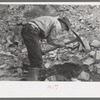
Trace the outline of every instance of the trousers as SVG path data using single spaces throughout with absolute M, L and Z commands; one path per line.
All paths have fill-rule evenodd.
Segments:
M 38 68 L 36 67 L 41 68 L 42 62 L 43 64 L 42 56 L 42 52 L 41 47 L 39 41 L 40 38 L 39 37 L 40 31 L 36 28 L 34 28 L 30 25 L 32 24 L 28 24 L 24 25 L 21 31 L 21 34 L 25 44 L 27 48 L 29 61 L 30 61 L 30 67 L 33 68 Z

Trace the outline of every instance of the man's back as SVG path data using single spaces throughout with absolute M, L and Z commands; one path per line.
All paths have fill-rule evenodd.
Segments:
M 60 23 L 57 19 L 57 18 L 49 16 L 40 16 L 42 17 L 35 18 L 31 20 L 31 22 L 35 22 L 44 33 L 45 37 L 47 36 L 52 28 L 55 27 L 56 27 L 58 32 L 59 31 L 61 30 L 61 26 Z

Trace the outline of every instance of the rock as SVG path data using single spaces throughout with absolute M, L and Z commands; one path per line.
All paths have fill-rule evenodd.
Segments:
M 23 65 L 22 61 L 18 61 L 17 65 L 18 63 L 18 67 L 20 67 L 20 69 Z
M 71 78 L 72 81 L 77 82 L 81 82 L 81 81 L 75 78 Z
M 94 66 L 92 64 L 90 67 L 89 65 L 89 70 L 90 72 L 94 71 Z
M 74 55 L 80 59 L 82 58 L 82 55 L 78 53 L 76 55 Z
M 96 40 L 94 40 L 90 45 L 94 47 L 98 47 L 96 48 L 100 47 L 100 41 Z
M 22 72 L 23 72 L 21 68 L 17 68 L 17 70 L 18 74 L 22 74 Z
M 73 49 L 74 45 L 73 42 L 72 44 L 71 42 L 68 47 L 72 47 Z
M 23 53 L 28 51 L 27 50 L 25 47 L 23 50 L 22 48 L 22 51 Z
M 79 47 L 79 51 L 83 50 L 83 47 L 81 43 L 80 43 Z
M 52 57 L 51 58 L 56 56 L 56 53 L 54 52 L 49 52 L 50 56 L 48 57 Z
M 100 74 L 100 62 L 99 64 L 95 64 L 95 65 L 97 69 L 97 73 Z
M 82 80 L 89 81 L 90 77 L 90 74 L 84 71 L 82 71 L 78 77 L 79 80 Z
M 96 51 L 96 55 L 95 60 L 98 62 L 100 62 L 100 51 Z
M 98 74 L 100 74 L 100 68 L 98 68 L 97 71 Z
M 68 61 L 71 57 L 71 55 L 69 55 L 66 53 L 65 53 L 60 56 L 61 60 L 66 61 Z
M 0 58 L 0 66 L 4 64 L 4 59 Z
M 5 70 L 0 70 L 0 77 L 2 77 L 6 75 L 7 73 L 7 71 Z
M 8 56 L 16 57 L 10 53 L 12 52 L 8 52 L 0 51 L 0 54 Z
M 5 78 L 1 78 L 0 80 L 5 81 L 21 81 L 21 78 L 19 77 L 3 77 Z
M 81 39 L 84 45 L 86 50 L 89 51 L 91 50 L 91 48 L 89 44 L 89 41 L 86 40 L 88 39 L 81 37 Z
M 20 75 L 17 73 L 15 73 L 11 76 L 14 77 L 18 77 Z
M 95 51 L 91 51 L 90 54 L 90 56 L 95 57 L 96 52 Z
M 17 63 L 15 63 L 13 67 L 16 68 L 18 68 L 19 67 Z
M 6 65 L 5 70 L 8 70 L 13 67 L 10 65 Z
M 63 42 L 66 43 L 70 41 L 70 39 L 64 39 Z
M 51 75 L 53 76 L 49 76 L 49 77 L 44 80 L 46 81 L 68 81 L 64 76 L 60 75 Z
M 48 64 L 47 62 L 45 65 L 45 68 L 49 68 L 50 66 L 49 62 Z
M 91 76 L 92 81 L 99 82 L 100 82 L 100 74 L 99 74 L 96 72 L 91 72 L 90 76 Z
M 99 68 L 100 68 L 100 62 L 99 64 L 95 64 L 96 67 Z
M 27 21 L 23 21 L 22 24 L 24 25 L 28 23 Z
M 17 63 L 18 59 L 17 56 L 16 58 L 15 56 L 14 61 L 16 61 Z
M 18 23 L 18 25 L 22 23 L 22 20 L 20 20 L 22 19 L 18 20 L 17 25 Z
M 23 74 L 28 74 L 28 71 L 27 70 L 23 70 Z
M 98 67 L 97 69 L 96 65 L 94 65 L 93 70 L 93 72 L 97 72 L 97 71 Z
M 7 65 L 8 64 L 4 64 L 0 66 L 0 69 L 2 69 L 6 67 Z
M 91 58 L 86 59 L 83 63 L 83 64 L 90 65 L 94 63 L 94 59 L 90 57 Z
M 82 63 L 82 62 L 77 56 L 73 56 L 70 60 L 72 61 L 70 62 L 74 62 L 73 63 L 81 65 Z

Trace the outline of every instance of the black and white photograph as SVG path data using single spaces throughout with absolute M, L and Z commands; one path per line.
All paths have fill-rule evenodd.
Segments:
M 47 82 L 45 81 L 62 82 L 99 82 L 100 80 L 100 5 L 84 5 L 58 4 L 0 4 L 0 81 L 37 81 L 41 82 L 42 81 Z

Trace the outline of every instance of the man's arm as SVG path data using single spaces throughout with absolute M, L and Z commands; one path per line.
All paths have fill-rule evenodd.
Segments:
M 47 42 L 51 45 L 59 47 L 64 47 L 65 45 L 65 43 L 63 42 L 59 42 L 56 40 L 48 39 Z
M 59 41 L 58 37 L 57 39 L 57 34 L 59 33 L 56 32 L 59 32 L 60 35 L 61 33 L 60 34 L 61 31 L 57 31 L 56 27 L 54 27 L 51 31 L 49 37 L 47 38 L 47 42 L 51 45 L 57 46 L 60 47 L 64 47 L 65 45 L 66 44 L 62 41 Z

